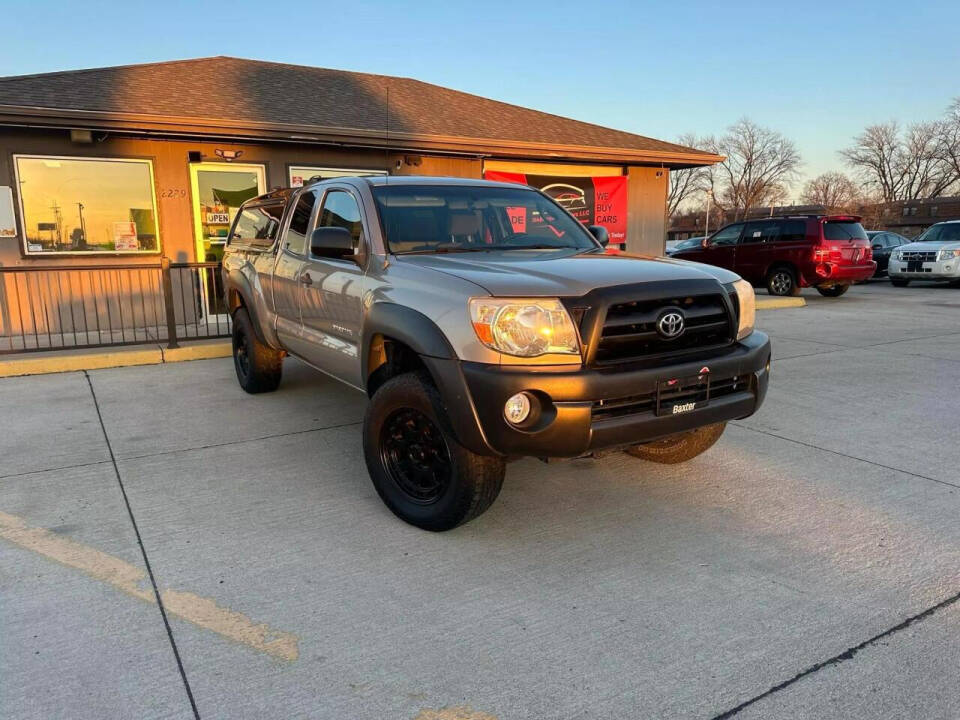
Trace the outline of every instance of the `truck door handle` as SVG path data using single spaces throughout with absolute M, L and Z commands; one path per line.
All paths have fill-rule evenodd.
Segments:
M 312 277 L 308 272 L 300 276 L 300 282 L 305 285 L 312 285 L 313 283 Z

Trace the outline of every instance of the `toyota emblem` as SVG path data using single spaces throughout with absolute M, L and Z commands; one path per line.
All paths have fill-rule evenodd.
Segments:
M 681 312 L 674 310 L 669 310 L 661 315 L 657 320 L 656 327 L 659 334 L 666 339 L 674 339 L 680 336 L 684 330 L 684 317 Z

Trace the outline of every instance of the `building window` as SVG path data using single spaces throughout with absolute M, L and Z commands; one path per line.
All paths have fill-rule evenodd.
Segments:
M 160 250 L 152 162 L 147 160 L 14 155 L 20 203 L 25 252 L 30 255 L 109 253 L 133 254 L 156 252 Z
M 938 210 L 939 210 L 938 206 L 930 206 L 929 209 L 929 213 L 931 217 L 936 217 L 938 214 Z
M 387 174 L 385 171 L 335 168 L 311 166 L 290 166 L 288 173 L 290 187 L 300 187 L 313 179 L 327 179 L 341 177 L 366 176 L 382 176 Z

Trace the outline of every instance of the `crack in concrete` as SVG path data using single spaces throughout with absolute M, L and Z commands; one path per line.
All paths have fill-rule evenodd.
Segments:
M 926 480 L 947 486 L 960 489 L 960 485 L 943 480 L 923 475 L 895 467 L 872 461 L 859 457 L 791 438 L 771 432 L 747 426 L 737 422 L 730 422 L 731 425 L 745 430 L 762 434 L 813 449 L 819 450 L 831 454 L 903 474 L 920 479 Z
M 942 601 L 908 618 L 894 626 L 858 644 L 848 648 L 842 652 L 828 659 L 810 666 L 789 679 L 782 682 L 726 711 L 712 717 L 711 720 L 725 720 L 738 714 L 748 707 L 774 694 L 827 667 L 834 666 L 851 659 L 862 650 L 923 620 L 937 612 L 960 601 L 960 591 Z

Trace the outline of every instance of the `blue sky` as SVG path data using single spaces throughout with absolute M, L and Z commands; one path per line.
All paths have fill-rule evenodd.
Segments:
M 805 176 L 843 167 L 835 152 L 867 124 L 893 119 L 908 122 L 939 117 L 953 96 L 960 96 L 960 2 L 781 3 L 531 1 L 525 0 L 346 2 L 178 2 L 144 3 L 91 1 L 80 3 L 6 0 L 0 11 L 5 29 L 0 47 L 0 76 L 222 54 L 412 77 L 497 99 L 668 140 L 684 132 L 717 133 L 743 115 L 781 131 L 796 142 L 805 160 Z

